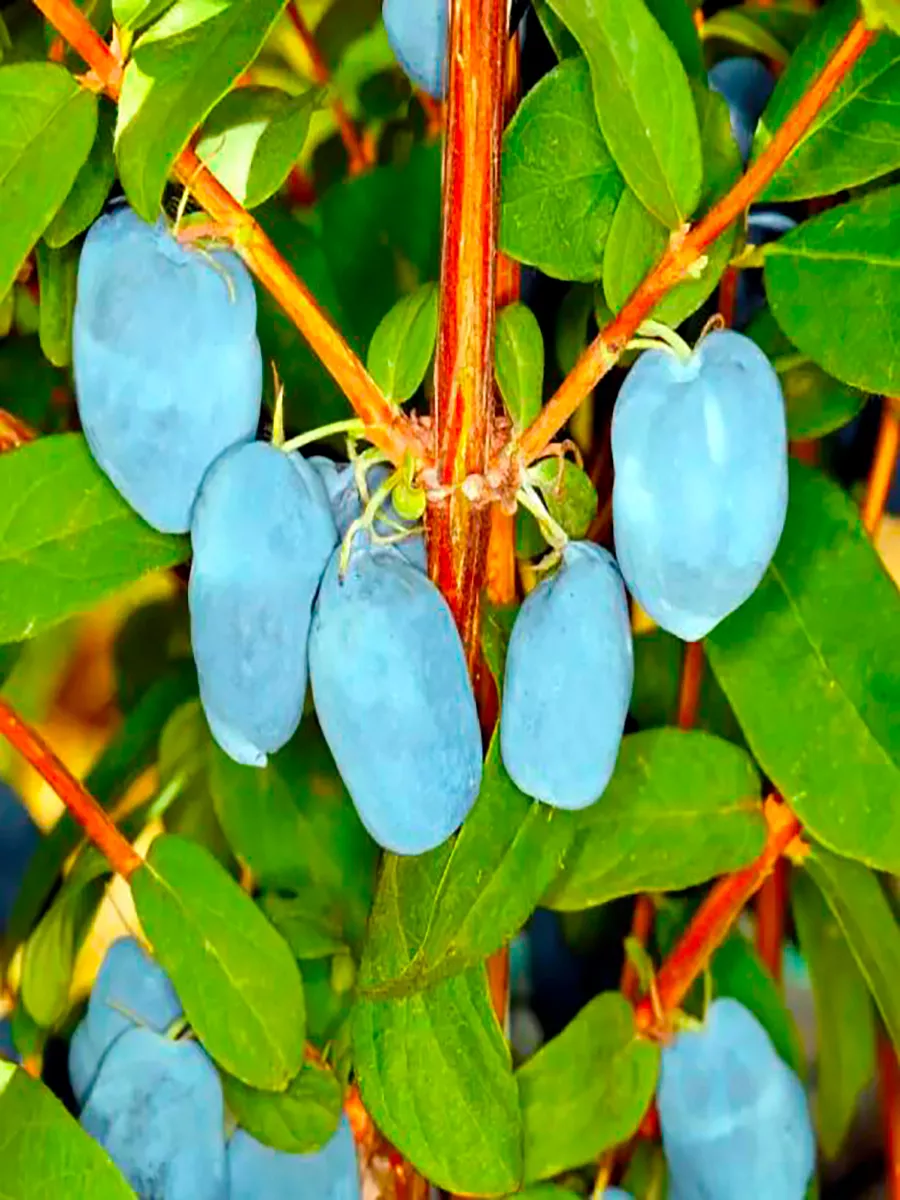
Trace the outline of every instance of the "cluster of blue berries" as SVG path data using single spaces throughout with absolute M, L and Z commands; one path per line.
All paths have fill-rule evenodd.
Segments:
M 426 575 L 423 539 L 403 528 L 396 542 L 396 513 L 351 532 L 369 485 L 365 467 L 316 462 L 255 439 L 261 409 L 262 361 L 255 329 L 256 300 L 249 274 L 235 254 L 183 248 L 163 224 L 149 225 L 121 205 L 93 225 L 81 253 L 74 323 L 74 367 L 80 417 L 94 458 L 133 507 L 156 529 L 191 532 L 193 554 L 189 591 L 192 642 L 204 709 L 214 738 L 236 761 L 259 767 L 291 738 L 302 717 L 308 674 L 321 726 L 362 820 L 381 845 L 398 853 L 419 854 L 441 843 L 462 823 L 479 791 L 482 767 L 481 735 L 463 650 L 448 606 Z
M 814 1172 L 816 1145 L 806 1096 L 801 1082 L 778 1055 L 766 1031 L 747 1009 L 731 998 L 713 1001 L 701 1029 L 681 1031 L 663 1051 L 657 1102 L 672 1195 L 681 1200 L 708 1200 L 713 1197 L 727 1197 L 731 1200 L 802 1200 Z
M 183 1033 L 185 1024 L 181 1005 L 167 975 L 133 938 L 123 938 L 110 946 L 95 982 L 85 1014 L 75 1031 L 69 1047 L 69 1073 L 83 1128 L 104 1147 L 142 1200 L 288 1200 L 301 1195 L 324 1200 L 358 1200 L 360 1192 L 354 1142 L 345 1117 L 334 1135 L 319 1152 L 305 1155 L 286 1154 L 266 1147 L 240 1128 L 230 1131 L 219 1074 L 201 1047 Z

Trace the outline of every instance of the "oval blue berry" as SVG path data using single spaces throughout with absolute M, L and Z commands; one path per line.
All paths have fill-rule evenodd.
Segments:
M 229 1200 L 297 1200 L 302 1197 L 318 1200 L 360 1200 L 359 1172 L 352 1133 L 345 1115 L 332 1138 L 318 1152 L 300 1155 L 281 1153 L 258 1142 L 243 1130 L 237 1130 L 229 1143 L 227 1153 L 229 1184 Z
M 227 1200 L 224 1128 L 224 1102 L 218 1073 L 196 1042 L 171 1041 L 148 1030 L 135 1029 L 123 1035 L 106 1056 L 79 1120 L 86 1132 L 102 1145 L 142 1200 Z
M 749 158 L 756 128 L 774 87 L 774 78 L 762 63 L 751 57 L 733 57 L 722 60 L 709 71 L 710 88 L 720 94 L 728 104 L 732 130 L 744 163 Z
M 40 832 L 32 820 L 27 809 L 14 791 L 4 782 L 0 780 L 0 935 L 2 935 L 20 889 L 29 861 L 40 840 Z
M 83 1102 L 95 1078 L 104 1055 L 123 1034 L 137 1027 L 146 1027 L 160 1034 L 164 1033 L 183 1015 L 180 1001 L 166 973 L 133 937 L 116 940 L 107 951 L 93 987 L 85 1016 L 75 1031 L 69 1049 L 69 1073 L 73 1091 L 79 1103 Z
M 382 14 L 389 42 L 403 70 L 414 84 L 436 99 L 443 98 L 447 85 L 447 53 L 449 14 L 448 0 L 384 0 Z
M 380 845 L 399 854 L 420 854 L 442 843 L 464 821 L 479 791 L 482 767 L 482 744 L 474 698 L 461 643 L 449 607 L 429 579 L 393 548 L 363 548 L 353 550 L 344 578 L 340 576 L 339 549 L 332 557 L 318 595 L 310 638 L 310 672 L 314 701 L 322 730 L 363 823 Z
M 747 1200 L 764 1195 L 779 1200 L 802 1200 L 815 1166 L 815 1140 L 804 1090 L 799 1080 L 778 1056 L 765 1030 L 751 1013 L 736 1001 L 726 997 L 711 1004 L 703 1029 L 678 1033 L 672 1044 L 663 1048 L 660 1082 L 657 1097 L 663 1142 L 674 1192 L 682 1200 L 694 1200 L 718 1195 Z
M 632 691 L 633 659 L 629 613 L 624 587 L 614 560 L 605 550 L 586 541 L 567 544 L 558 572 L 538 585 L 525 600 L 516 619 L 507 652 L 501 714 L 501 750 L 504 766 L 517 786 L 527 794 L 557 807 L 577 810 L 593 803 L 602 794 L 614 769 Z
M 236 447 L 221 457 L 209 472 L 199 495 L 192 524 L 193 559 L 189 589 L 192 644 L 198 671 L 201 698 L 210 728 L 221 747 L 238 762 L 259 767 L 291 738 L 301 719 L 307 683 L 307 645 L 313 600 L 338 536 L 322 479 L 303 459 L 293 460 L 266 442 Z
M 761 350 L 745 336 L 727 330 L 707 335 L 686 362 L 666 350 L 644 352 L 630 371 L 619 393 L 612 424 L 612 447 L 615 470 L 613 513 L 617 558 L 627 586 L 646 612 L 663 628 L 688 641 L 698 641 L 753 593 L 771 560 L 783 530 L 788 500 L 787 438 L 784 399 L 777 374 Z
M 256 298 L 250 275 L 234 253 L 208 253 L 180 246 L 161 222 L 149 226 L 126 206 L 120 206 L 94 223 L 85 241 L 79 264 L 73 331 L 74 372 L 79 414 L 93 456 L 131 506 L 154 527 L 165 532 L 186 532 L 199 486 L 209 466 L 228 447 L 256 436 L 262 393 L 262 357 L 256 333 Z

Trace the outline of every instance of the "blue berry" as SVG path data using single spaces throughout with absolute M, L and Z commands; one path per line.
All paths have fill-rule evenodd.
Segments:
M 161 222 L 150 226 L 124 205 L 97 220 L 86 238 L 80 259 L 73 330 L 75 383 L 80 417 L 92 454 L 126 500 L 154 527 L 165 532 L 187 531 L 194 501 L 206 470 L 225 449 L 256 436 L 262 393 L 262 357 L 256 334 L 256 299 L 250 275 L 233 253 L 206 253 L 180 246 Z
M 567 544 L 558 573 L 544 580 L 526 597 L 514 625 L 507 654 L 501 716 L 501 750 L 505 768 L 518 787 L 529 795 L 560 808 L 581 809 L 593 803 L 604 791 L 615 765 L 632 690 L 633 660 L 629 613 L 623 582 L 611 554 L 587 541 Z
M 663 628 L 690 642 L 701 639 L 754 592 L 773 556 L 784 525 L 788 495 L 787 440 L 784 401 L 778 377 L 765 355 L 750 339 L 730 331 L 708 334 L 685 362 L 666 350 L 644 352 L 625 379 L 616 404 L 611 430 L 615 473 L 613 512 L 617 558 L 627 586 L 646 612 Z
M 213 1065 L 198 1045 L 188 1041 L 171 1041 L 147 1029 L 134 1029 L 122 1035 L 104 1059 L 80 1118 L 83 1128 L 103 1146 L 142 1200 L 226 1200 L 227 1192 L 224 1129 L 224 1104 L 220 1080 Z
M 228 1145 L 227 1156 L 230 1200 L 295 1200 L 302 1197 L 318 1200 L 359 1200 L 360 1192 L 358 1167 L 352 1134 L 347 1118 L 343 1117 L 336 1132 L 326 1145 L 316 1153 L 297 1155 L 282 1153 L 261 1144 L 243 1130 L 237 1130 Z
M 315 610 L 310 639 L 310 668 L 313 696 L 322 730 L 364 825 L 380 845 L 399 854 L 420 854 L 442 843 L 464 821 L 479 791 L 482 766 L 482 745 L 475 703 L 460 639 L 447 604 L 425 574 L 410 564 L 395 548 L 362 547 L 353 549 L 345 576 L 340 575 L 340 550 L 335 552 L 324 577 Z
M 259 767 L 291 738 L 301 719 L 307 683 L 307 643 L 313 599 L 338 536 L 321 476 L 300 457 L 292 459 L 267 443 L 257 442 L 227 451 L 208 473 L 197 501 L 192 524 L 193 560 L 189 589 L 192 640 L 204 709 L 213 735 L 224 750 L 238 762 Z
M 660 1083 L 657 1098 L 663 1142 L 673 1188 L 680 1200 L 704 1200 L 708 1197 L 728 1196 L 730 1200 L 802 1200 L 815 1166 L 815 1137 L 802 1083 L 778 1056 L 767 1034 L 752 1014 L 736 1001 L 725 997 L 712 1003 L 702 1030 L 680 1032 L 671 1045 L 663 1048 Z
M 74 1032 L 69 1049 L 69 1073 L 73 1091 L 79 1103 L 83 1103 L 107 1051 L 121 1036 L 137 1027 L 145 1027 L 162 1034 L 183 1016 L 180 1002 L 166 973 L 133 937 L 116 940 L 108 949 L 95 981 L 85 1016 Z
M 443 98 L 447 85 L 447 53 L 449 13 L 448 0 L 383 0 L 382 14 L 389 42 L 402 68 L 413 83 L 436 99 Z
M 766 67 L 753 57 L 732 57 L 721 61 L 709 71 L 709 81 L 711 89 L 721 94 L 728 104 L 732 129 L 744 162 L 749 158 L 756 128 L 774 87 L 774 79 Z
M 30 859 L 40 840 L 40 834 L 24 805 L 13 790 L 4 782 L 0 780 L 0 935 L 2 935 L 18 894 Z

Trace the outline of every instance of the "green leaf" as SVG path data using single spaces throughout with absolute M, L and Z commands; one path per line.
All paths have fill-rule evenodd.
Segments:
M 497 314 L 495 370 L 497 383 L 507 412 L 516 432 L 521 432 L 539 415 L 542 404 L 544 368 L 544 343 L 539 323 L 529 307 L 519 302 L 504 306 Z
M 137 913 L 159 961 L 173 982 L 189 1021 L 202 1044 L 224 1069 L 252 1087 L 282 1091 L 301 1068 L 304 1056 L 305 1010 L 301 976 L 290 950 L 254 904 L 214 858 L 199 846 L 166 834 L 154 840 L 144 866 L 130 880 Z
M 192 667 L 159 678 L 121 724 L 85 781 L 86 789 L 108 810 L 133 782 L 155 759 L 157 742 L 161 731 L 172 710 L 197 688 Z M 66 860 L 82 841 L 83 832 L 66 811 L 49 833 L 42 838 L 30 860 L 4 936 L 0 941 L 0 964 L 7 962 L 11 952 L 25 938 L 37 919 L 53 888 Z
M 103 894 L 106 878 L 111 873 L 108 863 L 99 853 L 91 848 L 82 855 L 60 892 L 29 938 L 25 946 L 22 970 L 22 1000 L 35 1021 L 44 1028 L 54 1028 L 68 1012 L 68 1003 L 76 955 L 87 933 Z
M 826 1157 L 834 1160 L 848 1134 L 861 1094 L 874 1076 L 876 1036 L 873 1008 L 867 985 L 857 966 L 840 925 L 811 879 L 805 872 L 795 871 L 791 883 L 791 903 L 801 951 L 809 970 L 816 1015 L 818 1057 L 816 1098 L 819 1142 Z
M 352 1022 L 354 1066 L 364 1105 L 381 1131 L 432 1183 L 448 1191 L 495 1196 L 515 1189 L 522 1178 L 521 1116 L 509 1051 L 491 1007 L 484 970 L 480 966 L 428 990 L 399 1000 L 358 1000 Z
M 798 1076 L 804 1073 L 803 1053 L 796 1025 L 779 986 L 768 972 L 754 949 L 741 933 L 733 933 L 712 957 L 711 972 L 715 996 L 726 996 L 737 1000 L 756 1016 L 769 1035 L 779 1056 Z
M 687 76 L 676 51 L 642 0 L 622 4 L 619 0 L 550 0 L 550 6 L 571 30 L 586 55 L 590 68 L 596 112 L 605 140 L 628 185 L 651 212 L 670 229 L 678 228 L 692 213 L 700 197 L 703 174 L 699 128 Z
M 20 266 L 63 203 L 89 153 L 97 128 L 97 97 L 81 87 L 70 73 L 57 65 L 41 63 L 22 63 L 0 68 L 0 250 L 0 297 L 4 296 L 13 283 Z
M 524 1130 L 525 1181 L 535 1181 L 593 1161 L 605 1150 L 626 1140 L 636 1131 L 652 1099 L 658 1077 L 660 1052 L 656 1044 L 637 1037 L 631 1005 L 619 994 L 609 992 L 593 998 L 558 1036 L 547 1044 L 517 1071 Z
M 138 517 L 96 466 L 81 435 L 69 434 L 43 438 L 0 457 L 0 512 L 4 513 L 0 545 L 0 643 L 32 637 L 74 614 L 83 612 L 151 571 L 173 566 L 185 560 L 188 553 L 188 539 L 159 534 Z
M 134 1200 L 135 1195 L 103 1148 L 85 1133 L 56 1097 L 41 1083 L 31 1078 L 22 1070 L 0 1063 L 0 1154 L 3 1164 L 3 1194 L 11 1200 L 65 1196 L 67 1200 Z
M 120 179 L 133 208 L 148 221 L 156 220 L 165 183 L 176 157 L 219 100 L 255 58 L 284 5 L 284 0 L 230 0 L 226 3 L 203 0 L 179 0 L 137 41 L 123 77 L 116 132 L 116 152 Z
M 520 930 L 555 874 L 577 826 L 572 815 L 535 802 L 518 791 L 502 765 L 498 734 L 494 735 L 487 755 L 480 795 L 454 843 L 420 858 L 385 857 L 361 971 L 361 990 L 372 995 L 406 995 L 482 961 Z
M 311 903 L 317 899 L 316 912 L 351 945 L 361 945 L 373 896 L 378 849 L 362 826 L 315 721 L 307 719 L 287 747 L 272 757 L 264 770 L 238 765 L 216 747 L 212 753 L 211 784 L 217 814 L 234 853 L 248 865 L 262 888 L 299 892 Z
M 769 6 L 765 0 L 748 0 L 748 2 L 728 11 L 739 14 L 752 23 L 755 27 L 776 40 L 778 44 L 792 54 L 808 31 L 816 14 L 814 10 L 806 6 L 805 0 L 782 0 L 777 5 Z M 704 31 L 709 22 L 705 21 Z
M 671 3 L 671 0 L 646 0 L 647 7 L 675 48 L 688 75 L 692 78 L 705 83 L 707 74 L 700 37 L 696 27 L 690 5 L 686 3 Z
M 749 756 L 738 747 L 704 732 L 661 729 L 625 736 L 613 777 L 599 801 L 579 814 L 578 832 L 562 869 L 544 902 L 558 909 L 577 910 L 641 891 L 663 891 L 685 888 L 748 864 L 761 852 L 766 837 L 760 802 L 760 779 Z
M 265 893 L 259 902 L 267 917 L 287 942 L 295 958 L 299 961 L 330 956 L 345 949 L 345 935 L 340 912 L 324 906 L 318 888 L 311 886 L 307 888 L 299 888 L 291 894 Z
M 870 29 L 880 29 L 885 28 L 900 34 L 900 0 L 861 0 L 865 22 Z
M 850 498 L 820 474 L 792 461 L 791 498 L 785 531 L 771 566 L 755 594 L 708 637 L 705 644 L 710 663 L 739 720 L 755 758 L 813 836 L 838 852 L 889 870 L 900 870 L 900 598 L 864 531 Z M 865 618 L 852 618 L 861 612 L 860 597 L 865 597 Z
M 70 242 L 91 225 L 100 214 L 115 178 L 115 160 L 113 148 L 113 139 L 115 124 L 115 106 L 101 98 L 99 102 L 97 133 L 90 151 L 61 207 L 44 232 L 44 239 L 51 248 L 58 249 Z
M 582 58 L 565 60 L 540 81 L 524 98 L 506 131 L 503 142 L 500 247 L 510 257 L 538 268 L 557 279 L 592 281 L 601 276 L 604 247 L 617 202 L 624 188 L 623 180 L 597 124 L 593 102 L 589 67 Z
M 548 0 L 533 0 L 533 6 L 549 43 L 559 60 L 566 58 L 579 56 L 581 52 L 579 45 L 560 19 L 549 6 Z
M 330 68 L 335 69 L 348 48 L 368 31 L 378 18 L 381 7 L 381 0 L 331 0 L 324 15 L 316 26 L 314 32 L 316 43 Z
M 892 394 L 900 389 L 900 358 L 890 350 L 900 339 L 900 186 L 868 194 L 856 202 L 834 208 L 805 223 L 766 249 L 765 281 L 768 298 L 778 324 L 793 343 L 837 379 L 865 390 Z
M 877 877 L 863 865 L 838 857 L 813 842 L 803 865 L 824 897 L 842 931 L 879 1010 L 895 1047 L 900 1051 L 900 931 L 894 911 Z
M 37 246 L 36 254 L 40 293 L 40 321 L 39 332 L 41 348 L 47 359 L 57 367 L 64 367 L 72 361 L 72 333 L 78 265 L 78 249 L 70 244 L 56 251 L 41 241 Z
M 747 13 L 737 9 L 728 9 L 714 14 L 703 22 L 703 41 L 721 40 L 731 43 L 768 59 L 782 67 L 786 65 L 790 57 L 789 51 L 781 42 Z
M 438 289 L 436 284 L 428 283 L 398 301 L 384 317 L 376 329 L 369 347 L 367 361 L 368 370 L 389 401 L 403 403 L 412 397 L 424 380 L 434 354 L 438 321 Z
M 897 93 L 900 82 L 900 42 L 892 36 L 881 36 L 866 50 L 843 79 L 762 195 L 768 201 L 786 201 L 831 194 L 881 176 L 900 166 L 900 120 L 897 109 Z M 762 117 L 754 143 L 754 155 L 757 159 L 842 41 L 858 16 L 857 0 L 835 0 L 822 8 L 821 12 L 784 72 Z
M 199 156 L 238 201 L 248 208 L 255 208 L 277 192 L 300 157 L 307 135 L 312 114 L 319 101 L 318 93 L 314 90 L 296 97 L 272 87 L 242 87 L 226 95 L 216 106 L 204 124 L 197 150 Z
M 571 538 L 578 539 L 586 535 L 597 512 L 598 504 L 597 492 L 590 478 L 585 471 L 567 459 L 548 458 L 541 461 L 528 470 L 528 478 L 541 492 L 551 516 L 559 523 Z
M 320 1149 L 335 1132 L 341 1115 L 342 1095 L 339 1081 L 330 1069 L 306 1061 L 285 1092 L 273 1093 L 252 1088 L 231 1076 L 225 1075 L 222 1080 L 227 1107 L 241 1128 L 265 1145 L 286 1154 L 305 1154 Z
M 669 230 L 647 210 L 633 192 L 626 191 L 619 202 L 612 224 L 603 263 L 603 289 L 605 297 L 613 312 L 619 312 L 632 293 L 661 258 L 669 243 Z M 692 89 L 699 115 L 704 168 L 704 181 L 701 209 L 706 211 L 727 192 L 741 174 L 740 154 L 731 131 L 728 106 L 722 97 L 694 83 Z M 699 276 L 677 284 L 653 309 L 653 318 L 675 327 L 705 303 L 722 277 L 732 255 L 739 233 L 738 224 L 733 224 L 706 252 L 707 261 Z
M 112 9 L 116 23 L 123 28 L 133 32 L 149 24 L 164 12 L 171 7 L 173 0 L 112 0 Z
M 572 369 L 587 345 L 589 324 L 594 308 L 594 289 L 589 286 L 576 284 L 566 294 L 559 305 L 555 333 L 555 346 L 557 367 L 564 374 L 568 374 Z
M 800 353 L 779 327 L 771 311 L 763 308 L 744 332 L 766 353 L 779 375 L 785 399 L 789 438 L 795 439 L 818 439 L 849 423 L 862 408 L 866 400 L 865 393 L 848 386 L 830 376 L 807 356 Z

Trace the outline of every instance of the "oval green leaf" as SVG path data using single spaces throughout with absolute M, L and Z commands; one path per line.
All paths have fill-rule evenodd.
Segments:
M 402 403 L 411 398 L 424 380 L 433 356 L 437 335 L 438 313 L 438 289 L 436 284 L 430 282 L 398 301 L 384 317 L 374 332 L 368 351 L 367 366 L 370 373 L 389 401 Z
M 792 461 L 790 503 L 786 528 L 771 566 L 754 595 L 705 640 L 709 661 L 740 723 L 755 758 L 811 833 L 835 851 L 887 870 L 900 871 L 900 598 L 860 522 L 858 512 L 847 495 L 822 475 Z
M 176 989 L 189 1022 L 207 1051 L 225 1070 L 252 1087 L 275 1091 L 284 1089 L 303 1065 L 306 1021 L 302 980 L 296 963 L 286 943 L 222 866 L 203 847 L 167 834 L 154 840 L 144 866 L 130 879 L 138 916 L 159 960 Z
M 615 772 L 601 799 L 580 814 L 577 834 L 561 871 L 543 902 L 557 909 L 576 910 L 604 903 L 616 897 L 644 891 L 665 891 L 689 887 L 748 864 L 761 852 L 766 836 L 760 801 L 761 780 L 748 754 L 739 747 L 704 732 L 666 728 L 633 734 L 623 739 Z
M 765 282 L 770 305 L 778 323 L 792 342 L 837 379 L 868 391 L 891 394 L 900 391 L 900 356 L 892 350 L 900 341 L 900 186 L 872 193 L 856 202 L 835 208 L 800 226 L 766 249 Z
M 53 249 L 58 249 L 70 242 L 91 225 L 101 212 L 115 178 L 115 160 L 113 146 L 115 119 L 115 107 L 102 97 L 99 103 L 97 133 L 90 151 L 59 211 L 44 232 L 44 239 Z
M 542 404 L 544 368 L 544 343 L 539 323 L 530 308 L 520 302 L 504 306 L 497 314 L 496 338 L 495 375 L 504 405 L 516 431 L 521 432 L 539 415 Z
M 39 336 L 41 348 L 47 359 L 57 367 L 66 367 L 72 360 L 72 331 L 76 291 L 78 260 L 78 248 L 69 244 L 56 251 L 42 241 L 37 244 L 36 254 L 40 294 L 39 321 Z
M 342 1093 L 339 1081 L 330 1069 L 306 1062 L 285 1091 L 280 1093 L 255 1089 L 228 1075 L 223 1076 L 223 1086 L 227 1107 L 241 1128 L 263 1144 L 286 1154 L 307 1154 L 320 1149 L 335 1132 L 341 1115 Z

